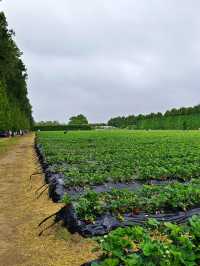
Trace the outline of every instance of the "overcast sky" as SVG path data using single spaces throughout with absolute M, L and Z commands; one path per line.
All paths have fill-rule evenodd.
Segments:
M 52 120 L 67 121 L 70 116 L 80 113 L 85 114 L 91 122 L 103 122 L 114 116 L 122 115 L 164 111 L 169 108 L 200 104 L 200 0 L 69 0 L 5 0 L 0 3 L 1 10 L 5 11 L 10 28 L 15 30 L 17 44 L 24 53 L 24 61 L 27 67 L 29 76 L 28 87 L 29 95 L 33 108 L 35 120 Z

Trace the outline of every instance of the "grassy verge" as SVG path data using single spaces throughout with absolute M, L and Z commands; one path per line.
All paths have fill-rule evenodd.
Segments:
M 18 137 L 13 137 L 15 138 L 4 138 L 0 139 L 0 155 L 4 153 L 13 145 L 17 143 L 18 139 Z

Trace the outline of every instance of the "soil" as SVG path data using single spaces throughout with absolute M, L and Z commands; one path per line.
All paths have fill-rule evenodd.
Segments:
M 90 251 L 95 247 L 94 241 L 82 238 L 78 235 L 72 235 L 58 224 L 49 229 L 41 236 L 39 236 L 40 231 L 53 222 L 53 218 L 44 225 L 43 228 L 38 228 L 38 224 L 46 217 L 59 210 L 63 206 L 60 204 L 55 204 L 49 199 L 47 190 L 43 193 L 41 197 L 37 198 L 36 190 L 44 184 L 44 176 L 40 174 L 34 175 L 30 182 L 30 175 L 36 172 L 41 172 L 34 148 L 34 134 L 30 134 L 20 138 L 14 145 L 11 145 L 7 151 L 0 155 L 0 246 L 0 266 L 12 266 L 16 265 L 29 266 L 79 266 L 83 263 L 95 259 L 95 255 Z

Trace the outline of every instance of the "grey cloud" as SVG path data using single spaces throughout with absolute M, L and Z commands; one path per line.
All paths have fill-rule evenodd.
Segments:
M 35 120 L 56 119 L 65 122 L 69 116 L 79 113 L 85 113 L 92 122 L 99 121 L 105 121 L 115 115 L 124 115 L 136 113 L 145 113 L 155 111 L 164 111 L 175 106 L 186 106 L 198 104 L 200 93 L 199 89 L 200 49 L 200 19 L 199 14 L 200 2 L 196 0 L 191 1 L 183 0 L 168 0 L 164 1 L 156 0 L 121 0 L 117 1 L 111 0 L 64 0 L 56 1 L 50 0 L 36 1 L 15 0 L 14 5 L 12 0 L 7 0 L 1 4 L 8 17 L 9 26 L 15 29 L 17 43 L 24 52 L 24 57 L 29 73 L 29 93 L 34 111 Z

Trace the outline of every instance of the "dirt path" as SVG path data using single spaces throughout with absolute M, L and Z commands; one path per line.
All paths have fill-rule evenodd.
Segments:
M 62 228 L 58 225 L 53 228 L 40 237 L 38 236 L 39 230 L 37 226 L 40 221 L 47 216 L 57 211 L 61 207 L 57 204 L 48 199 L 47 191 L 38 199 L 36 199 L 35 191 L 43 184 L 43 178 L 41 175 L 32 177 L 32 188 L 30 185 L 29 176 L 38 169 L 38 164 L 35 159 L 35 152 L 33 148 L 34 135 L 33 135 L 24 136 L 3 155 L 0 156 L 0 266 L 7 266 L 15 265 L 30 266 L 80 266 L 80 264 L 94 258 L 94 255 L 90 252 L 93 245 L 91 241 L 84 239 L 77 235 L 70 235 L 67 230 Z

